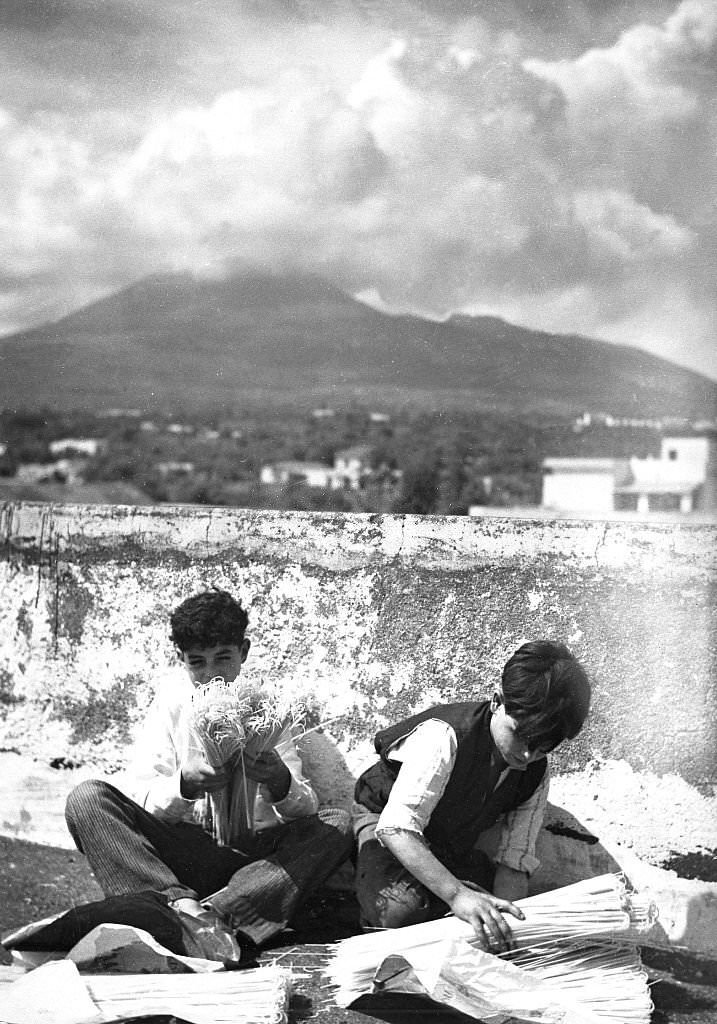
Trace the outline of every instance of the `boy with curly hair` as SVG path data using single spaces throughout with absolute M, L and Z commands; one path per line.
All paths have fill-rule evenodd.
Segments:
M 182 720 L 195 688 L 218 676 L 231 683 L 240 673 L 250 648 L 247 611 L 227 592 L 213 588 L 186 599 L 170 614 L 171 638 L 186 673 L 156 694 L 132 752 L 130 796 L 104 781 L 87 779 L 69 794 L 65 821 L 78 849 L 84 853 L 106 897 L 142 893 L 159 893 L 173 910 L 196 920 L 202 927 L 204 956 L 237 963 L 288 925 L 299 906 L 350 855 L 352 844 L 349 814 L 339 808 L 319 808 L 316 794 L 304 774 L 290 726 L 284 727 L 274 747 L 255 755 L 244 751 L 242 771 L 258 785 L 253 810 L 253 828 L 242 840 L 242 849 L 219 845 L 204 827 L 207 797 L 228 785 L 237 766 L 232 762 L 215 767 L 183 740 Z

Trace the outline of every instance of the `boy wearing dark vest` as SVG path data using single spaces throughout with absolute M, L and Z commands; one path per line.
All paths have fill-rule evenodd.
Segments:
M 541 640 L 522 645 L 507 662 L 492 699 L 441 705 L 426 710 L 378 733 L 374 742 L 380 760 L 361 775 L 355 787 L 354 828 L 358 840 L 357 893 L 364 927 L 392 928 L 435 919 L 450 912 L 473 926 L 482 947 L 496 953 L 512 946 L 512 933 L 504 914 L 524 917 L 512 901 L 527 896 L 529 875 L 536 869 L 535 844 L 544 814 L 548 789 L 548 753 L 580 732 L 589 711 L 590 685 L 584 669 L 564 645 Z M 494 863 L 475 846 L 479 836 L 500 820 L 501 832 Z

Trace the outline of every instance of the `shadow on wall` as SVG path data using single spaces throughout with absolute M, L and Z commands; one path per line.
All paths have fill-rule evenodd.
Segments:
M 545 892 L 609 872 L 622 872 L 621 866 L 596 837 L 573 814 L 561 807 L 548 803 L 543 826 L 538 837 L 536 852 L 540 865 L 531 877 L 529 895 Z M 491 857 L 495 855 L 499 838 L 500 824 L 498 824 L 482 835 L 478 845 Z
M 577 817 L 562 807 L 548 802 L 544 823 L 537 842 L 536 855 L 541 863 L 531 880 L 531 892 L 543 892 L 610 872 L 621 872 L 622 868 L 616 859 Z
M 300 736 L 296 742 L 301 757 L 305 775 L 311 782 L 317 794 L 321 806 L 331 806 L 351 809 L 355 779 L 350 770 L 344 757 L 334 740 L 323 729 L 317 728 Z

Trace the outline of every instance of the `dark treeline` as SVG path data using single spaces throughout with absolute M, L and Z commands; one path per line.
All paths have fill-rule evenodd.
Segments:
M 95 438 L 104 443 L 94 455 L 63 449 L 63 458 L 78 457 L 82 482 L 100 485 L 118 481 L 135 485 L 150 501 L 307 510 L 465 514 L 473 504 L 503 507 L 540 503 L 542 459 L 548 456 L 645 456 L 659 452 L 659 432 L 647 427 L 579 427 L 572 418 L 511 418 L 487 411 L 412 412 L 406 409 L 378 414 L 360 406 L 342 410 L 256 409 L 250 412 L 147 414 L 129 411 L 101 415 L 85 412 L 6 410 L 0 414 L 0 439 L 6 450 L 0 458 L 0 475 L 11 479 L 22 465 L 48 463 L 59 458 L 50 445 L 58 440 Z M 333 465 L 338 453 L 358 446 L 367 469 L 359 488 L 311 487 L 299 481 L 269 485 L 260 483 L 261 466 L 286 460 Z M 69 484 L 67 500 L 74 500 Z

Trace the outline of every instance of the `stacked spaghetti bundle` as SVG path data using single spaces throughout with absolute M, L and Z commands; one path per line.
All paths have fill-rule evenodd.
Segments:
M 291 972 L 274 965 L 251 970 L 219 972 L 209 974 L 83 975 L 82 979 L 103 1020 L 115 1020 L 149 1016 L 174 1016 L 178 1018 L 217 1024 L 286 1024 L 292 984 Z
M 275 746 L 285 729 L 298 725 L 303 716 L 303 706 L 295 704 L 274 690 L 262 684 L 243 684 L 237 681 L 227 683 L 220 676 L 196 688 L 193 694 L 188 719 L 189 741 L 204 751 L 208 762 L 215 768 L 234 761 L 235 769 L 231 785 L 211 794 L 208 801 L 209 824 L 216 840 L 223 845 L 231 845 L 253 829 L 253 813 L 257 784 L 248 778 L 244 770 L 244 755 L 255 756 Z
M 649 899 L 628 890 L 621 875 L 609 874 L 516 902 L 525 914 L 525 920 L 509 919 L 517 948 L 495 957 L 480 950 L 472 926 L 453 917 L 397 929 L 351 937 L 332 945 L 332 959 L 326 971 L 338 1004 L 346 1007 L 360 996 L 371 992 L 378 967 L 390 956 L 406 957 L 410 963 L 438 964 L 450 948 L 463 948 L 468 955 L 452 965 L 453 981 L 465 995 L 473 990 L 478 996 L 487 963 L 501 971 L 499 961 L 504 965 L 505 987 L 509 991 L 515 967 L 529 975 L 532 982 L 539 982 L 544 999 L 552 990 L 557 1001 L 577 1007 L 605 1024 L 625 1024 L 632 1021 L 648 1024 L 652 1005 L 644 971 L 634 945 L 619 945 L 612 941 L 618 935 L 649 928 L 656 920 L 656 909 Z M 549 1016 L 534 1016 L 535 1021 L 554 1019 Z M 477 998 L 476 1004 L 485 1007 L 485 1001 Z
M 543 983 L 543 992 L 554 991 L 557 1001 L 571 1002 L 590 1011 L 603 1024 L 649 1024 L 653 1007 L 646 975 L 635 946 L 597 941 L 584 946 L 573 943 L 546 944 L 533 950 L 528 949 L 514 956 L 505 955 L 514 966 L 521 968 Z

